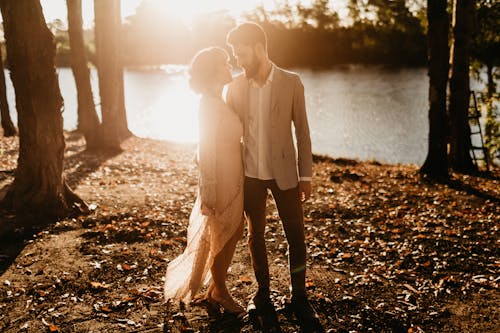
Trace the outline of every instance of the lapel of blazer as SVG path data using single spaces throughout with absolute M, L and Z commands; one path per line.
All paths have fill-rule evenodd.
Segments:
M 281 71 L 277 66 L 273 64 L 274 68 L 274 72 L 273 77 L 271 89 L 271 105 L 270 112 L 271 110 L 271 115 L 270 119 L 272 123 L 276 117 L 276 113 L 278 112 L 278 101 L 279 91 L 282 87 L 280 86 L 282 85 L 281 80 Z
M 271 91 L 271 112 L 275 112 L 277 108 L 278 104 L 278 100 L 279 90 L 281 87 L 281 71 L 277 66 L 273 64 L 274 68 L 273 81 L 272 80 Z

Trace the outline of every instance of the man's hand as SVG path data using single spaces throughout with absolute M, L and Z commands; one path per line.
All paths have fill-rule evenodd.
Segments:
M 312 189 L 311 182 L 312 181 L 300 181 L 299 184 L 299 197 L 301 202 L 303 203 L 307 201 L 310 197 Z

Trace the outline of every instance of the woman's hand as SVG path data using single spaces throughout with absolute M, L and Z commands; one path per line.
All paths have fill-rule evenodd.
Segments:
M 201 206 L 201 211 L 203 215 L 208 216 L 215 216 L 215 209 L 206 205 L 202 203 Z

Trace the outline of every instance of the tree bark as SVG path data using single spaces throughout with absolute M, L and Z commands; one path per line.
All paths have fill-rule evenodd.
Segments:
M 88 150 L 95 150 L 99 145 L 99 140 L 98 136 L 100 123 L 95 107 L 90 80 L 90 71 L 87 64 L 82 24 L 83 26 L 81 0 L 67 0 L 68 18 L 68 27 L 71 55 L 71 64 L 77 90 L 78 102 L 78 130 L 84 134 Z
M 8 59 L 11 70 L 11 77 L 16 94 L 16 106 L 18 114 L 19 136 L 19 149 L 18 166 L 15 173 L 15 178 L 3 202 L 4 207 L 14 210 L 18 216 L 30 216 L 33 224 L 42 222 L 47 218 L 57 218 L 87 208 L 84 202 L 69 189 L 63 177 L 63 163 L 65 144 L 63 132 L 63 121 L 61 111 L 63 101 L 61 95 L 54 62 L 55 46 L 53 35 L 47 27 L 39 0 L 20 0 L 14 1 L 0 0 L 0 6 L 3 17 Z
M 493 65 L 491 62 L 487 62 L 489 63 L 486 63 L 487 73 L 487 95 L 488 99 L 491 99 L 496 90 L 496 85 L 494 80 L 493 71 Z
M 121 19 L 120 6 L 120 0 L 110 0 L 104 1 L 94 0 L 95 22 L 95 35 L 97 66 L 99 78 L 99 85 L 101 104 L 102 121 L 103 145 L 112 150 L 119 150 L 121 141 L 131 135 L 128 129 L 125 107 L 124 98 L 123 68 L 121 59 L 120 44 Z
M 449 57 L 448 40 L 449 20 L 447 12 L 447 0 L 427 0 L 427 6 L 428 28 L 428 65 L 429 87 L 429 128 L 428 151 L 427 157 L 420 171 L 425 174 L 433 178 L 448 178 L 447 148 L 447 134 L 448 130 L 446 108 L 446 90 L 448 78 L 448 69 Z
M 476 167 L 473 163 L 470 153 L 471 145 L 470 130 L 468 116 L 470 94 L 469 79 L 469 58 L 472 35 L 474 11 L 474 0 L 455 0 L 453 15 L 453 22 L 454 40 L 452 46 L 452 71 L 450 83 L 450 123 L 451 127 L 450 138 L 450 165 L 455 171 L 465 173 L 471 173 L 477 171 Z
M 0 55 L 0 115 L 1 123 L 3 130 L 4 136 L 8 137 L 17 135 L 17 131 L 14 125 L 10 116 L 10 112 L 8 103 L 7 98 L 6 86 L 4 70 L 3 61 L 1 54 Z

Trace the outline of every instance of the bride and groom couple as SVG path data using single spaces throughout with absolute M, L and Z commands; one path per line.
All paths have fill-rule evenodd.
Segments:
M 228 55 L 223 49 L 214 47 L 202 50 L 193 58 L 189 71 L 191 88 L 200 95 L 198 164 L 199 172 L 198 195 L 190 216 L 186 250 L 168 265 L 165 284 L 165 299 L 191 300 L 203 285 L 209 284 L 205 297 L 207 302 L 241 318 L 247 312 L 230 294 L 226 286 L 226 276 L 238 241 L 243 235 L 245 215 L 248 222 L 248 242 L 258 289 L 247 309 L 252 309 L 262 323 L 264 331 L 279 332 L 279 325 L 275 309 L 270 299 L 270 276 L 265 242 L 266 206 L 268 190 L 272 192 L 285 233 L 289 248 L 289 265 L 291 280 L 291 307 L 303 330 L 311 332 L 322 331 L 317 315 L 307 299 L 305 284 L 306 266 L 306 251 L 302 205 L 311 195 L 312 159 L 310 135 L 305 107 L 304 89 L 298 75 L 284 70 L 273 64 L 268 57 L 266 34 L 258 24 L 248 22 L 240 25 L 228 33 L 227 40 L 239 65 L 245 72 L 233 80 Z M 292 136 L 292 122 L 295 129 L 297 155 Z M 226 102 L 222 98 L 223 87 L 228 84 Z

